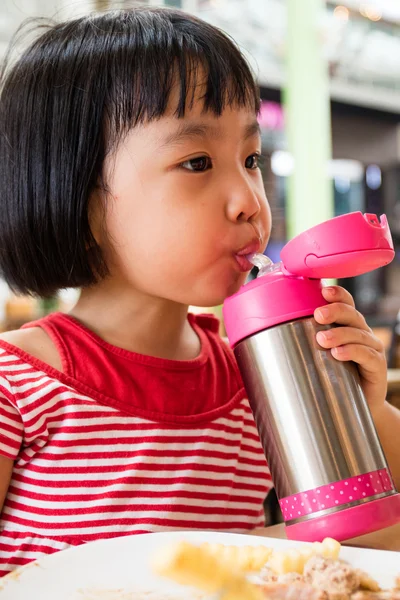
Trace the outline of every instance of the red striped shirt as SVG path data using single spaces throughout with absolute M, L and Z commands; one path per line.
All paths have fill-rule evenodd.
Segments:
M 171 361 L 143 356 L 109 345 L 69 316 L 56 314 L 31 325 L 43 327 L 53 339 L 62 358 L 63 372 L 58 371 L 5 342 L 0 342 L 0 453 L 16 461 L 0 523 L 0 575 L 43 555 L 101 538 L 183 528 L 244 532 L 264 524 L 263 501 L 272 484 L 255 425 L 232 353 L 217 335 L 216 322 L 210 318 L 188 316 L 200 338 L 202 347 L 200 357 L 190 361 Z

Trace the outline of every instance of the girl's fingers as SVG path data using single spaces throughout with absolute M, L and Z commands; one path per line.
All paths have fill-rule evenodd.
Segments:
M 344 303 L 334 303 L 315 309 L 314 317 L 317 322 L 321 324 L 331 324 L 335 323 L 365 330 L 371 331 L 366 322 L 362 314 L 357 311 L 354 307 Z
M 350 306 L 355 307 L 354 299 L 350 293 L 342 287 L 338 286 L 331 286 L 322 288 L 322 293 L 327 302 L 338 302 L 346 304 Z
M 320 345 L 325 348 L 333 348 L 350 344 L 363 345 L 374 349 L 379 352 L 383 352 L 383 344 L 375 335 L 368 330 L 348 326 L 346 327 L 337 327 L 327 330 L 321 331 L 317 333 L 317 340 Z
M 347 344 L 347 345 L 332 349 L 331 351 L 334 358 L 340 361 L 352 361 L 356 363 L 360 366 L 360 374 L 371 383 L 376 383 L 381 381 L 383 372 L 386 372 L 386 363 L 384 355 L 375 349 L 364 345 L 356 344 Z

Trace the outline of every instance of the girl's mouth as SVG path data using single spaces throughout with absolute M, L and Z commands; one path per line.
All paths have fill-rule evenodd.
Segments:
M 236 261 L 239 267 L 242 272 L 248 272 L 253 268 L 253 264 L 248 260 L 247 256 L 256 253 L 260 252 L 260 239 L 256 238 L 236 252 L 234 255 Z
M 244 272 L 248 272 L 253 268 L 253 264 L 246 258 L 246 255 L 235 254 L 234 257 L 240 269 L 240 271 Z

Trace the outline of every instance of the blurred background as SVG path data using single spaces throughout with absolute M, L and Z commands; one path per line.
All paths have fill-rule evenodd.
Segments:
M 352 279 L 340 281 L 354 296 L 358 307 L 384 342 L 394 367 L 394 340 L 400 336 L 394 325 L 400 308 L 400 0 L 344 0 L 340 2 L 317 0 L 163 0 L 145 2 L 101 0 L 2 0 L 0 8 L 0 61 L 13 34 L 26 17 L 41 16 L 63 19 L 94 11 L 148 4 L 176 7 L 195 14 L 225 30 L 238 42 L 247 55 L 257 75 L 261 90 L 262 105 L 259 118 L 262 131 L 264 162 L 262 166 L 264 180 L 273 215 L 272 236 L 266 252 L 274 261 L 278 261 L 280 250 L 290 236 L 313 224 L 312 215 L 332 216 L 354 211 L 387 214 L 396 247 L 396 258 L 389 267 Z M 14 297 L 5 284 L 0 282 L 0 327 L 7 329 L 55 309 L 67 310 L 76 299 L 77 290 L 65 290 L 56 298 L 44 301 Z M 290 184 L 295 162 L 300 165 L 302 152 L 295 158 L 292 151 L 298 139 L 304 149 L 315 149 L 314 161 L 305 165 L 309 184 L 319 173 L 318 155 L 327 158 L 327 186 L 304 192 L 291 197 Z M 310 20 L 315 26 L 316 38 L 312 41 L 307 29 Z M 300 225 L 295 213 L 308 215 Z M 291 116 L 295 115 L 295 127 L 289 125 Z M 318 112 L 326 100 L 328 110 Z

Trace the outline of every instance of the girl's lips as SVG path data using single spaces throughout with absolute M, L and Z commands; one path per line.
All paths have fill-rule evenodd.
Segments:
M 240 270 L 243 272 L 248 272 L 253 268 L 253 264 L 247 259 L 245 255 L 235 254 L 234 256 L 236 261 L 239 266 Z
M 257 238 L 234 254 L 236 261 L 240 268 L 241 272 L 247 272 L 251 270 L 254 265 L 248 260 L 247 256 L 251 255 L 260 251 L 260 240 Z
M 254 239 L 249 243 L 245 246 L 238 250 L 235 254 L 238 256 L 244 256 L 260 252 L 261 240 L 257 238 L 258 239 Z

